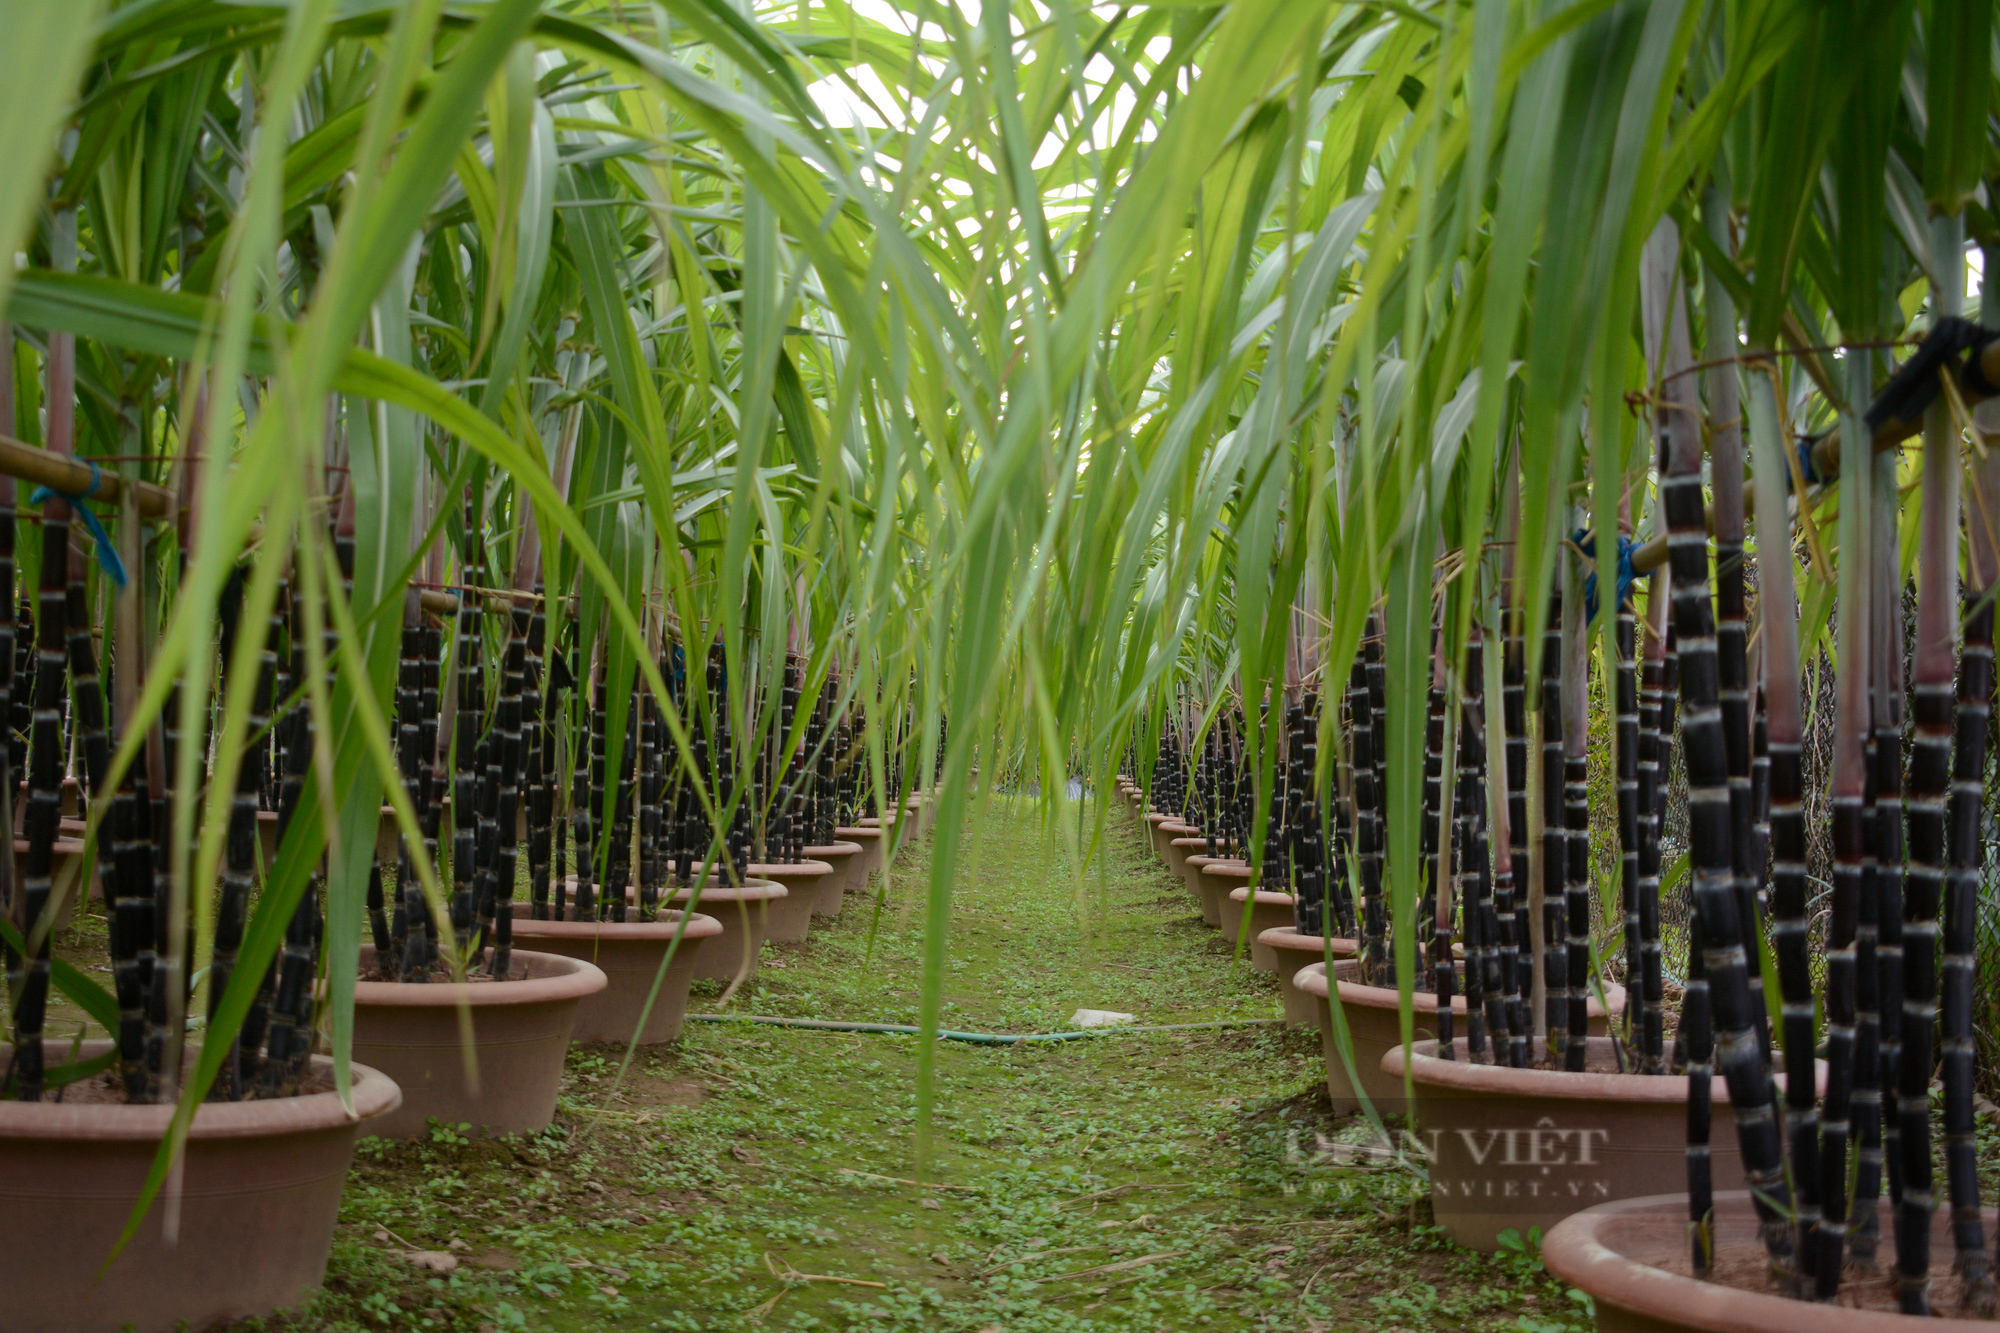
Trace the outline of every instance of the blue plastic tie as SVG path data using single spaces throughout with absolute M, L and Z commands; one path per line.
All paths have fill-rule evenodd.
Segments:
M 1821 484 L 1825 479 L 1819 474 L 1814 458 L 1814 447 L 1817 441 L 1812 439 L 1798 441 L 1796 449 L 1801 481 L 1808 485 Z
M 87 462 L 91 470 L 90 485 L 81 492 L 62 491 L 46 486 L 39 486 L 30 495 L 30 504 L 41 505 L 51 498 L 60 497 L 69 503 L 95 541 L 98 561 L 116 586 L 123 589 L 129 582 L 127 572 L 108 533 L 96 515 L 84 502 L 98 491 L 103 476 L 95 460 L 78 460 Z
M 1633 555 L 1638 545 L 1631 537 L 1620 535 L 1617 548 L 1617 574 L 1618 606 L 1624 606 L 1629 600 L 1631 591 L 1636 581 L 1636 574 L 1633 567 Z M 1597 614 L 1597 575 L 1594 568 L 1586 576 L 1584 587 L 1587 621 L 1594 621 Z M 1587 559 L 1595 561 L 1595 534 L 1580 530 L 1573 537 L 1573 542 Z

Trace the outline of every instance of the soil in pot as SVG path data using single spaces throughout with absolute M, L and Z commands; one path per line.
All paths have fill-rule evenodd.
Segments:
M 756 974 L 762 945 L 769 933 L 770 905 L 789 896 L 784 886 L 763 880 L 752 880 L 739 887 L 727 886 L 711 876 L 695 898 L 696 884 L 674 890 L 669 901 L 682 909 L 693 903 L 696 910 L 719 921 L 721 933 L 705 943 L 695 965 L 694 979 L 732 981 L 740 972 L 747 978 Z
M 1402 1078 L 1391 1079 L 1381 1068 L 1382 1056 L 1401 1043 L 1397 988 L 1360 984 L 1358 958 L 1335 962 L 1335 978 L 1352 1044 L 1355 1072 L 1378 1113 L 1408 1113 Z M 1314 962 L 1296 971 L 1293 985 L 1313 999 L 1321 1034 L 1330 1097 L 1337 1113 L 1358 1110 L 1361 1104 L 1335 1045 L 1325 964 Z M 1438 1000 L 1434 991 L 1420 990 L 1413 995 L 1414 1040 L 1435 1039 Z M 1594 996 L 1589 1003 L 1589 1035 L 1600 1036 L 1607 1032 L 1606 1012 Z M 1465 1001 L 1462 988 L 1452 997 L 1453 1033 L 1461 1038 L 1465 1030 Z M 1605 986 L 1611 1014 L 1622 1014 L 1626 994 L 1620 985 Z
M 1221 929 L 1223 922 L 1223 905 L 1235 889 L 1248 887 L 1252 873 L 1251 868 L 1246 861 L 1234 858 L 1217 858 L 1206 861 L 1199 869 L 1198 889 L 1203 920 L 1211 926 Z M 1197 858 L 1190 858 L 1191 863 Z
M 518 948 L 513 953 L 514 974 L 504 981 L 486 978 L 443 984 L 363 980 L 356 985 L 353 1058 L 389 1075 L 403 1089 L 403 1106 L 373 1122 L 368 1132 L 383 1138 L 413 1138 L 425 1133 L 430 1120 L 472 1127 L 469 1133 L 481 1137 L 538 1132 L 550 1123 L 580 1000 L 606 989 L 606 974 L 588 961 Z M 469 1079 L 461 1041 L 461 1005 L 469 1013 L 477 1076 Z M 362 947 L 361 976 L 374 976 L 374 950 Z
M 1328 952 L 1336 960 L 1354 957 L 1357 947 L 1355 941 L 1336 937 L 1328 942 L 1320 936 L 1303 934 L 1290 924 L 1263 931 L 1258 937 L 1258 944 L 1271 951 L 1283 1001 L 1286 1027 L 1310 1028 L 1316 1026 L 1316 1000 L 1294 986 L 1294 976 L 1300 968 L 1315 962 L 1325 962 Z
M 1429 1164 L 1433 1217 L 1455 1243 L 1492 1253 L 1503 1230 L 1549 1229 L 1564 1217 L 1600 1202 L 1665 1193 L 1685 1186 L 1688 1082 L 1685 1076 L 1621 1073 L 1610 1037 L 1591 1038 L 1584 1073 L 1539 1067 L 1521 1068 L 1470 1062 L 1462 1030 L 1456 1032 L 1456 1060 L 1438 1059 L 1435 1040 L 1417 1043 L 1408 1062 L 1414 1083 L 1418 1144 Z M 1713 1081 L 1716 1131 L 1710 1144 L 1717 1181 L 1741 1180 L 1742 1167 L 1722 1079 Z M 1392 1046 L 1381 1059 L 1382 1072 L 1399 1085 L 1405 1068 L 1404 1049 Z M 1538 1038 L 1530 1046 L 1530 1060 L 1543 1064 L 1547 1052 Z
M 862 873 L 863 848 L 858 842 L 839 841 L 829 844 L 804 846 L 801 853 L 809 860 L 823 862 L 833 867 L 833 874 L 824 878 L 817 891 L 812 910 L 814 916 L 837 918 L 842 910 L 845 893 L 856 891 L 866 883 Z
M 1898 1314 L 1889 1269 L 1893 1264 L 1893 1219 L 1887 1199 L 1877 1205 L 1881 1243 L 1878 1274 L 1845 1279 L 1838 1299 L 1830 1304 L 1790 1299 L 1781 1293 L 1758 1235 L 1757 1220 L 1747 1190 L 1714 1195 L 1716 1262 L 1710 1281 L 1691 1276 L 1686 1193 L 1655 1195 L 1601 1204 L 1567 1217 L 1543 1238 L 1542 1260 L 1552 1276 L 1591 1295 L 1599 1333 L 1933 1333 L 1995 1329 L 1995 1322 L 1966 1317 L 1924 1318 Z M 1932 1220 L 1931 1308 L 1947 1316 L 1959 1312 L 1958 1283 L 1953 1273 L 1949 1207 L 1939 1207 Z M 1996 1212 L 1984 1209 L 1986 1235 L 1994 1235 Z M 1734 1130 L 1719 1121 L 1717 1139 Z
M 11 1333 L 203 1330 L 235 1320 L 295 1309 L 308 1302 L 322 1283 L 355 1138 L 397 1107 L 401 1095 L 391 1079 L 359 1061 L 352 1066 L 355 1119 L 350 1119 L 332 1087 L 331 1060 L 314 1056 L 305 1094 L 290 1098 L 205 1103 L 194 1114 L 183 1161 L 179 1246 L 165 1244 L 158 1203 L 100 1280 L 99 1270 L 127 1222 L 175 1108 L 124 1104 L 118 1092 L 97 1103 L 73 1087 L 62 1102 L 0 1102 L 0 1213 L 23 1229 L 0 1252 L 0 1324 Z M 69 1042 L 48 1042 L 45 1055 L 52 1070 L 72 1056 Z M 88 1059 L 110 1049 L 110 1042 L 90 1042 L 79 1052 Z M 12 1048 L 0 1044 L 0 1068 L 9 1063 Z
M 1224 943 L 1233 951 L 1243 928 L 1243 918 L 1247 904 L 1251 920 L 1245 938 L 1246 952 L 1252 965 L 1259 970 L 1276 973 L 1277 969 L 1276 957 L 1260 940 L 1263 931 L 1290 926 L 1295 923 L 1294 900 L 1291 894 L 1259 889 L 1251 901 L 1252 890 L 1247 886 L 1232 890 L 1227 898 L 1220 900 L 1220 927 Z
M 653 922 L 545 921 L 532 919 L 528 904 L 515 903 L 513 936 L 521 948 L 578 959 L 594 964 L 607 976 L 606 988 L 579 1001 L 572 1038 L 574 1042 L 608 1042 L 653 1045 L 675 1041 L 681 1033 L 689 992 L 705 942 L 722 935 L 722 924 L 710 915 L 691 913 L 683 932 L 680 912 L 668 910 Z

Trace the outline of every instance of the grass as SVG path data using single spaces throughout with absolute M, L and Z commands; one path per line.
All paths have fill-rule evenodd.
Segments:
M 1430 1232 L 1420 1181 L 1402 1169 L 1313 1166 L 1315 1135 L 1353 1137 L 1327 1114 L 1316 1039 L 1268 1025 L 1163 1035 L 1124 1034 L 1057 1046 L 943 1047 L 930 1157 L 917 1161 L 914 1038 L 691 1023 L 677 1046 L 641 1055 L 618 1085 L 619 1048 L 575 1049 L 555 1126 L 534 1138 L 478 1143 L 440 1126 L 421 1144 L 364 1144 L 355 1160 L 324 1294 L 286 1328 L 824 1330 L 1062 1333 L 1081 1330 L 1580 1328 L 1580 1310 L 1523 1254 L 1490 1259 L 1454 1249 Z M 1156 1024 L 1276 1016 L 1273 981 L 1234 961 L 1166 871 L 1120 825 L 1107 865 L 1078 883 L 1072 829 L 1047 837 L 1031 810 L 996 800 L 956 896 L 945 1025 L 987 1031 L 1061 1030 L 1076 1007 L 1119 1009 Z M 732 1012 L 910 1022 L 916 1016 L 924 845 L 900 859 L 878 912 L 858 898 L 804 947 L 767 946 L 761 975 L 730 1003 Z

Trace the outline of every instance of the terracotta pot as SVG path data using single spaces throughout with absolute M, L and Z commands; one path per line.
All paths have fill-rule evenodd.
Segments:
M 665 912 L 654 922 L 544 921 L 531 918 L 528 904 L 515 903 L 513 935 L 519 947 L 589 962 L 606 974 L 606 988 L 579 1001 L 571 1040 L 578 1042 L 611 1042 L 650 1045 L 672 1042 L 680 1036 L 689 992 L 704 942 L 723 933 L 719 920 L 696 912 L 681 931 L 679 911 Z M 669 963 L 666 953 L 678 932 L 681 939 Z
M 51 932 L 61 932 L 71 924 L 80 898 L 89 891 L 89 885 L 83 882 L 81 873 L 85 859 L 85 844 L 76 838 L 58 837 L 53 845 L 52 876 L 52 896 L 57 905 Z M 15 885 L 19 886 L 24 880 L 27 840 L 17 837 L 13 844 Z M 24 935 L 33 922 L 15 922 L 16 926 Z
M 257 818 L 257 831 L 262 865 L 267 873 L 275 861 L 278 843 L 278 811 L 261 809 L 256 812 Z
M 1403 1079 L 1392 1079 L 1381 1069 L 1384 1053 L 1401 1042 L 1396 988 L 1359 984 L 1359 960 L 1336 961 L 1335 966 L 1338 993 L 1351 1040 L 1356 1076 L 1379 1113 L 1407 1113 Z M 1328 1087 L 1335 1111 L 1358 1110 L 1360 1104 L 1334 1040 L 1325 964 L 1312 962 L 1294 974 L 1294 986 L 1312 998 L 1321 1035 Z M 1431 991 L 1417 991 L 1413 996 L 1414 1037 L 1418 1041 L 1436 1037 L 1437 996 Z M 1462 988 L 1452 998 L 1453 1034 L 1462 1040 L 1465 1029 L 1465 1000 Z M 1589 1036 L 1606 1034 L 1606 1013 L 1594 997 L 1589 1002 Z M 1622 986 L 1606 985 L 1606 995 L 1613 1015 L 1623 1013 L 1625 992 Z
M 862 849 L 846 891 L 860 892 L 865 890 L 869 877 L 883 868 L 884 860 L 883 833 L 878 826 L 843 826 L 835 828 L 836 837 L 842 841 L 856 844 Z
M 813 904 L 813 915 L 832 918 L 840 916 L 846 892 L 858 890 L 866 881 L 861 878 L 863 849 L 858 842 L 840 841 L 831 844 L 806 846 L 801 850 L 808 860 L 824 862 L 833 868 L 833 873 L 822 880 Z
M 1551 1276 L 1592 1296 L 1598 1333 L 1945 1333 L 1995 1329 L 1991 1320 L 1918 1318 L 1894 1312 L 1791 1299 L 1773 1292 L 1742 1290 L 1666 1271 L 1668 1264 L 1686 1268 L 1688 1196 L 1682 1193 L 1625 1199 L 1597 1205 L 1566 1218 L 1545 1236 L 1540 1255 Z M 1747 1190 L 1714 1195 L 1715 1231 L 1718 1257 L 1741 1251 L 1761 1267 L 1764 1253 Z M 1932 1220 L 1932 1253 L 1949 1265 L 1951 1209 L 1940 1206 Z M 1893 1219 L 1887 1199 L 1879 1203 L 1884 1266 L 1893 1263 Z M 1996 1224 L 1996 1210 L 1985 1209 L 1983 1222 L 1990 1236 Z M 1727 1129 L 1726 1122 L 1718 1122 L 1718 1140 Z
M 1258 937 L 1258 944 L 1271 951 L 1283 1001 L 1286 1026 L 1306 1028 L 1316 1026 L 1316 1001 L 1294 986 L 1294 976 L 1300 968 L 1314 962 L 1325 962 L 1329 951 L 1335 960 L 1354 957 L 1356 941 L 1335 937 L 1330 942 L 1317 935 L 1304 935 L 1291 925 L 1264 930 Z
M 1188 862 L 1197 857 L 1208 860 L 1208 839 L 1193 839 L 1174 839 L 1166 851 L 1166 860 L 1174 869 L 1184 887 L 1198 899 L 1203 895 L 1195 873 L 1188 872 Z
M 1434 1218 L 1452 1240 L 1471 1249 L 1494 1252 L 1499 1232 L 1513 1227 L 1524 1238 L 1532 1226 L 1546 1230 L 1574 1212 L 1601 1202 L 1661 1194 L 1686 1185 L 1687 1077 L 1620 1073 L 1610 1037 L 1589 1040 L 1586 1072 L 1472 1064 L 1460 1033 L 1454 1061 L 1437 1058 L 1435 1041 L 1417 1042 L 1407 1059 L 1416 1092 L 1416 1115 L 1429 1168 Z M 1741 1180 L 1743 1171 L 1723 1080 L 1712 1082 L 1716 1113 L 1711 1148 L 1715 1180 Z M 1406 1051 L 1394 1046 L 1380 1060 L 1383 1074 L 1400 1083 Z M 1531 1060 L 1542 1060 L 1545 1047 L 1539 1038 L 1531 1044 Z
M 732 981 L 741 970 L 746 979 L 756 973 L 762 945 L 770 930 L 770 905 L 787 897 L 785 886 L 754 879 L 739 887 L 726 886 L 712 877 L 695 898 L 695 884 L 675 890 L 669 897 L 674 905 L 684 907 L 692 901 L 696 909 L 716 919 L 722 927 L 721 934 L 706 943 L 695 964 L 694 979 Z
M 81 820 L 85 815 L 82 799 L 80 782 L 75 778 L 66 776 L 63 780 L 60 794 L 59 817 L 65 820 Z M 18 783 L 14 808 L 14 832 L 18 836 L 24 832 L 27 803 L 28 785 L 25 778 Z
M 1160 832 L 1166 838 L 1161 847 L 1161 856 L 1171 871 L 1179 878 L 1183 873 L 1182 868 L 1188 851 L 1184 848 L 1177 848 L 1175 844 L 1198 837 L 1199 829 L 1182 819 L 1173 819 L 1159 826 Z M 1205 841 L 1201 841 L 1200 846 L 1205 851 Z
M 122 1233 L 173 1113 L 173 1106 L 0 1101 L 0 1214 L 30 1228 L 0 1250 L 0 1324 L 11 1333 L 133 1329 L 143 1333 L 195 1330 L 300 1307 L 322 1283 L 356 1133 L 400 1102 L 397 1085 L 374 1068 L 352 1064 L 354 1121 L 332 1091 L 285 1099 L 205 1103 L 195 1111 L 183 1161 L 179 1246 L 164 1243 L 158 1202 L 100 1281 L 99 1269 Z M 70 1058 L 69 1042 L 46 1042 L 51 1068 Z M 111 1042 L 84 1042 L 86 1058 L 110 1050 Z M 0 1068 L 9 1062 L 13 1048 L 0 1044 Z M 331 1060 L 314 1056 L 315 1069 L 330 1070 Z
M 1219 930 L 1223 924 L 1223 904 L 1236 889 L 1247 887 L 1251 877 L 1251 867 L 1245 861 L 1231 857 L 1210 860 L 1200 868 L 1198 881 L 1202 915 L 1205 922 Z
M 898 814 L 891 813 L 884 816 L 870 816 L 860 820 L 861 826 L 878 828 L 882 833 L 883 863 L 884 868 L 893 863 L 903 847 L 910 840 L 914 827 L 914 821 L 902 819 Z
M 749 878 L 769 881 L 788 889 L 787 896 L 771 901 L 769 908 L 769 939 L 780 942 L 804 943 L 808 938 L 816 901 L 823 890 L 823 882 L 833 878 L 833 867 L 824 861 L 808 860 L 798 863 L 752 863 L 745 869 Z
M 1221 918 L 1220 927 L 1224 943 L 1234 951 L 1239 934 L 1244 934 L 1243 919 L 1247 903 L 1251 920 L 1247 928 L 1246 951 L 1252 966 L 1260 970 L 1274 973 L 1278 970 L 1275 954 L 1261 943 L 1261 935 L 1267 930 L 1287 927 L 1296 924 L 1293 894 L 1257 889 L 1253 903 L 1248 886 L 1234 890 L 1219 903 Z
M 432 1119 L 455 1126 L 469 1123 L 473 1136 L 488 1137 L 538 1132 L 550 1123 L 580 1000 L 606 989 L 606 974 L 588 961 L 517 948 L 512 958 L 523 979 L 452 984 L 361 981 L 356 985 L 353 1058 L 389 1074 L 403 1090 L 403 1104 L 370 1127 L 371 1134 L 388 1139 L 422 1136 Z M 460 1035 L 461 1005 L 469 1012 L 478 1083 L 468 1083 Z M 373 946 L 363 946 L 360 965 L 365 976 L 374 969 Z
M 1165 825 L 1171 822 L 1177 823 L 1173 816 L 1157 811 L 1145 813 L 1144 820 L 1147 827 L 1150 841 L 1155 854 L 1164 860 L 1167 847 L 1173 837 L 1180 835 L 1163 831 Z

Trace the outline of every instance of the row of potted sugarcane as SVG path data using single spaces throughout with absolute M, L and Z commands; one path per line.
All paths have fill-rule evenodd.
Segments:
M 9 1330 L 131 1329 L 139 1333 L 201 1328 L 300 1306 L 323 1282 L 346 1175 L 357 1138 L 418 1138 L 437 1123 L 475 1137 L 536 1133 L 553 1121 L 567 1050 L 577 1042 L 661 1044 L 679 1037 L 693 981 L 706 978 L 737 986 L 754 974 L 764 941 L 805 942 L 814 919 L 837 918 L 849 895 L 862 893 L 904 840 L 929 826 L 929 793 L 911 793 L 899 814 L 863 817 L 797 862 L 750 862 L 736 885 L 698 873 L 652 920 L 535 919 L 533 903 L 511 904 L 514 946 L 507 974 L 425 984 L 363 979 L 355 989 L 350 1099 L 343 1105 L 328 1056 L 314 1054 L 294 1096 L 207 1101 L 191 1117 L 176 1179 L 119 1250 L 176 1111 L 172 1104 L 122 1104 L 66 1087 L 39 1103 L 0 1099 L 0 1197 L 12 1217 L 30 1217 L 56 1244 L 10 1247 L 15 1260 L 0 1259 L 0 1327 Z M 50 1043 L 49 1068 L 108 1055 L 111 1042 Z M 386 809 L 377 854 L 389 861 L 399 840 Z M 373 946 L 363 946 L 362 976 L 371 975 Z
M 1588 1004 L 1589 1069 L 1581 1073 L 1547 1066 L 1538 1037 L 1528 1068 L 1439 1057 L 1439 995 L 1419 988 L 1411 995 L 1413 1045 L 1403 1045 L 1397 988 L 1363 981 L 1356 940 L 1300 930 L 1296 895 L 1258 887 L 1252 867 L 1222 839 L 1214 856 L 1200 828 L 1151 807 L 1141 786 L 1121 777 L 1117 791 L 1154 851 L 1200 906 L 1201 917 L 1256 969 L 1276 975 L 1286 1024 L 1320 1032 L 1328 1094 L 1334 1111 L 1403 1118 L 1382 1123 L 1384 1141 L 1362 1154 L 1326 1148 L 1330 1168 L 1393 1154 L 1426 1170 L 1434 1220 L 1453 1242 L 1488 1254 L 1541 1233 L 1543 1261 L 1554 1275 L 1593 1296 L 1599 1330 L 1765 1330 L 1776 1333 L 1890 1333 L 1912 1317 L 1884 1310 L 1810 1305 L 1687 1276 L 1689 1092 L 1686 1074 L 1634 1078 L 1618 1071 L 1613 1028 L 1625 1016 L 1626 988 L 1606 982 Z M 1762 1254 L 1761 1223 L 1747 1192 L 1717 1194 L 1710 1244 L 1714 1252 Z M 1727 1182 L 1743 1170 L 1733 1134 L 1722 1134 L 1708 1146 L 1710 1174 Z M 1932 1248 L 1947 1260 L 1954 1215 L 1947 1208 L 1936 1215 Z M 1989 1327 L 1976 1311 L 1970 1319 L 1925 1320 L 1924 1328 Z M 1954 1279 L 1939 1273 L 1937 1303 L 1950 1309 Z M 1469 1014 L 1461 993 L 1449 1002 L 1461 1030 Z M 1820 1060 L 1817 1093 L 1825 1093 L 1826 1063 Z

